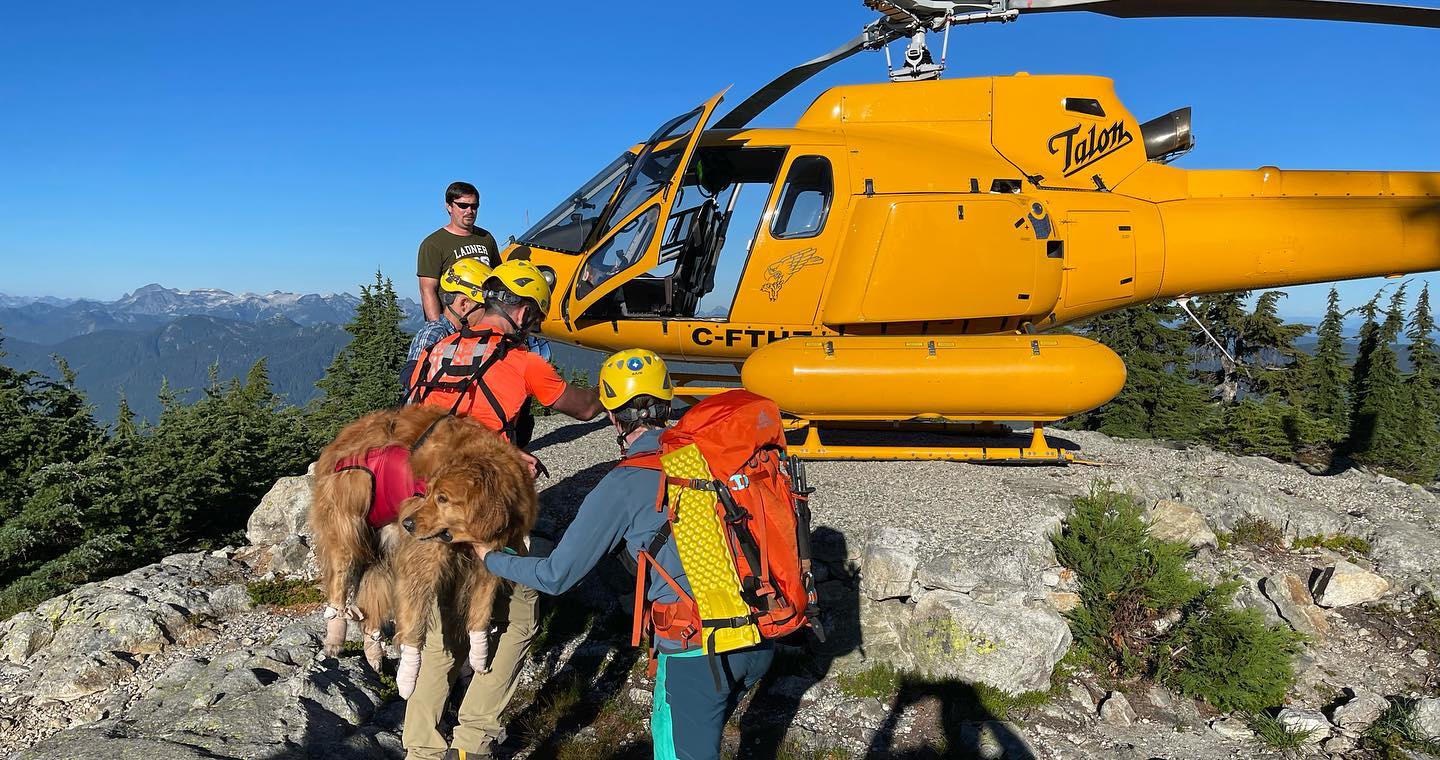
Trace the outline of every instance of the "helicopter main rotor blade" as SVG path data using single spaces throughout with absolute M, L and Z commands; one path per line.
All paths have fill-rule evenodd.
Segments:
M 1196 17 L 1242 17 L 1310 19 L 1440 28 L 1440 8 L 1337 0 L 1010 0 L 1005 4 L 1025 14 L 1062 11 L 1085 11 L 1122 18 Z
M 714 129 L 738 129 L 743 127 L 772 104 L 804 82 L 829 66 L 862 50 L 875 48 L 899 38 L 899 34 L 872 24 L 859 35 L 828 53 L 796 66 L 773 80 L 741 102 L 713 125 Z

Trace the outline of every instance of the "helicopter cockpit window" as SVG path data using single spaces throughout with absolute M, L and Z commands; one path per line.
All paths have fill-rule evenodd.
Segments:
M 654 234 L 659 216 L 659 205 L 652 205 L 650 209 L 627 224 L 589 256 L 582 268 L 575 292 L 576 298 L 583 298 L 600 285 L 616 274 L 628 268 L 643 256 Z
M 614 297 L 600 299 L 585 310 L 584 319 L 654 319 L 679 318 L 724 319 L 729 314 L 754 240 L 765 229 L 761 221 L 786 155 L 784 148 L 764 147 L 708 146 L 699 148 L 678 183 L 664 227 L 650 234 L 661 236 L 657 262 L 648 272 L 629 278 L 615 292 Z M 613 255 L 608 262 L 596 260 L 597 275 L 616 265 Z
M 704 112 L 703 106 L 667 122 L 647 141 L 606 216 L 606 234 L 672 180 L 679 169 L 679 164 L 687 149 L 691 136 Z
M 518 238 L 521 243 L 567 253 L 578 253 L 584 250 L 585 244 L 597 221 L 616 191 L 636 156 L 627 152 L 615 160 L 534 226 Z
M 777 239 L 787 239 L 813 237 L 821 232 L 831 203 L 833 192 L 833 179 L 831 165 L 824 156 L 803 156 L 795 159 L 788 174 L 771 227 L 771 235 Z

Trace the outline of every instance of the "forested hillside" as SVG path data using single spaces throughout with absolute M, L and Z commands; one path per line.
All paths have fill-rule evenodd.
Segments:
M 344 335 L 325 334 L 323 325 L 264 323 L 254 328 L 294 332 L 292 348 L 252 358 L 205 343 L 208 329 L 240 329 L 214 317 L 186 317 L 162 329 L 141 346 L 108 345 L 135 361 L 81 366 L 127 385 L 113 423 L 98 422 L 97 403 L 77 386 L 76 369 L 63 362 L 48 374 L 30 369 L 0 341 L 0 618 L 87 581 L 126 571 L 174 552 L 235 542 L 250 510 L 278 477 L 300 473 L 342 426 L 368 411 L 394 404 L 409 334 L 403 328 L 407 314 L 390 281 L 379 278 L 364 288 Z M 1363 320 L 1357 353 L 1349 359 L 1340 330 L 1346 314 L 1332 290 L 1329 313 L 1316 330 L 1313 356 L 1297 350 L 1295 342 L 1311 328 L 1285 323 L 1275 311 L 1281 293 L 1263 293 L 1249 309 L 1247 293 L 1197 299 L 1193 306 L 1220 345 L 1185 325 L 1174 304 L 1154 304 L 1100 316 L 1076 330 L 1104 342 L 1125 357 L 1130 374 L 1122 393 L 1111 403 L 1066 422 L 1116 436 L 1201 441 L 1227 451 L 1303 461 L 1318 471 L 1364 465 L 1412 482 L 1432 482 L 1440 466 L 1440 365 L 1428 292 L 1422 289 L 1411 308 L 1403 285 L 1355 308 Z M 195 397 L 180 397 L 176 384 L 145 374 L 146 362 L 171 351 L 181 353 L 191 372 L 204 372 Z M 311 403 L 295 402 L 307 388 L 276 387 L 274 370 L 300 356 L 326 365 Z M 575 380 L 593 372 L 596 353 L 557 346 L 553 359 Z M 133 408 L 145 402 L 158 410 L 151 421 L 138 420 Z M 240 377 L 222 381 L 242 360 L 251 362 Z M 99 332 L 83 338 L 101 344 L 118 340 Z
M 210 369 L 217 368 L 219 378 L 240 378 L 260 359 L 266 359 L 273 391 L 291 405 L 306 405 L 318 395 L 315 383 L 338 350 L 350 339 L 340 324 L 319 322 L 305 327 L 281 316 L 254 323 L 204 316 L 184 316 L 144 332 L 109 329 L 76 336 L 48 346 L 6 337 L 7 363 L 16 370 L 55 374 L 54 356 L 63 357 L 76 375 L 76 385 L 93 405 L 98 420 L 116 420 L 121 398 L 125 396 L 133 413 L 146 420 L 157 420 L 162 408 L 155 390 L 167 381 L 180 401 L 197 401 L 209 381 Z

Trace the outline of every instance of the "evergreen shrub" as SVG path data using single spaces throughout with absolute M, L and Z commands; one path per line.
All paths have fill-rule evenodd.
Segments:
M 1283 539 L 1284 535 L 1282 529 L 1266 518 L 1252 514 L 1247 514 L 1237 521 L 1233 531 L 1228 535 L 1228 539 L 1231 544 L 1243 545 L 1255 549 L 1266 549 L 1273 550 L 1283 548 Z
M 1328 536 L 1318 534 L 1295 539 L 1293 547 L 1297 549 L 1314 548 L 1323 548 L 1339 552 L 1344 552 L 1365 557 L 1371 553 L 1372 548 L 1369 542 L 1363 538 L 1348 534 L 1341 533 Z
M 1257 710 L 1280 703 L 1293 678 L 1292 659 L 1299 650 L 1300 638 L 1284 625 L 1266 626 L 1258 613 L 1233 609 L 1234 584 L 1211 587 L 1195 578 L 1184 565 L 1189 549 L 1184 545 L 1156 540 L 1147 533 L 1140 506 L 1129 496 L 1098 485 L 1088 496 L 1077 499 L 1063 531 L 1052 539 L 1060 563 L 1078 573 L 1082 604 L 1068 615 L 1077 651 L 1096 670 L 1122 680 L 1150 677 L 1221 709 Z
M 316 604 L 324 602 L 324 594 L 312 583 L 299 579 L 274 579 L 247 583 L 247 591 L 253 605 L 264 605 L 284 607 L 307 604 Z

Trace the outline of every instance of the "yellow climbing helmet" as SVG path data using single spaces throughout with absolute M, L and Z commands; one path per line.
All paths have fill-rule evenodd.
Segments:
M 646 349 L 636 348 L 617 352 L 606 359 L 602 365 L 599 374 L 600 396 L 601 403 L 607 410 L 616 411 L 638 396 L 649 396 L 668 402 L 674 398 L 674 390 L 664 360 L 654 352 Z
M 447 268 L 441 278 L 440 287 L 442 291 L 459 294 L 477 303 L 483 303 L 482 287 L 492 274 L 492 269 L 476 258 L 466 257 L 456 261 Z
M 517 299 L 531 300 L 536 304 L 543 317 L 549 310 L 552 293 L 552 287 L 539 268 L 527 260 L 509 260 L 495 267 L 491 273 L 485 288 L 486 294 L 498 294 L 501 302 L 513 302 Z

